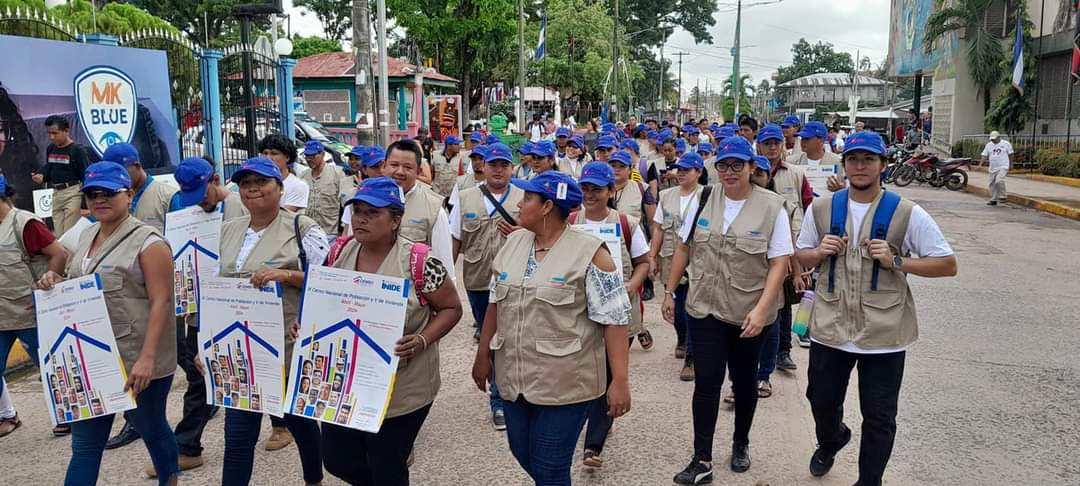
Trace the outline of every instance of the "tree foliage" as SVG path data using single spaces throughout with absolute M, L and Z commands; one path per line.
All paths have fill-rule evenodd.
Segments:
M 677 25 L 694 37 L 695 43 L 712 44 L 712 36 L 708 29 L 716 24 L 713 15 L 718 9 L 717 0 L 619 0 L 620 25 L 625 27 L 626 32 L 642 31 L 633 37 L 633 43 L 657 48 L 671 32 L 671 27 L 660 28 L 664 25 Z M 613 0 L 607 0 L 602 4 L 610 17 L 613 13 Z
M 815 44 L 811 44 L 802 38 L 792 46 L 792 64 L 788 66 L 779 66 L 777 83 L 780 84 L 809 75 L 821 73 L 848 73 L 854 70 L 854 61 L 849 53 L 835 51 L 832 44 L 820 41 Z
M 322 25 L 325 39 L 339 41 L 344 40 L 352 27 L 351 16 L 352 0 L 294 0 L 294 5 L 310 11 L 316 15 Z
M 236 0 L 131 0 L 130 4 L 140 8 L 151 14 L 163 19 L 177 29 L 185 33 L 191 42 L 204 47 L 222 47 L 231 43 L 232 38 L 238 39 L 238 22 L 232 15 L 232 10 L 235 5 L 242 2 Z
M 999 83 L 1007 68 L 1001 67 L 1006 57 L 1001 43 L 995 35 L 986 30 L 984 19 L 985 12 L 993 6 L 996 0 L 957 0 L 952 7 L 941 8 L 928 18 L 924 40 L 924 49 L 930 53 L 937 43 L 950 33 L 965 32 L 967 46 L 967 61 L 973 81 L 980 87 L 984 105 L 984 114 L 990 109 L 990 91 Z
M 297 36 L 292 37 L 293 49 L 292 57 L 298 59 L 326 52 L 335 52 L 342 51 L 342 47 L 340 41 L 314 36 L 309 37 Z
M 1032 54 L 1035 48 L 1031 33 L 1033 25 L 1024 10 L 1023 27 L 1024 74 L 1023 76 L 1025 89 L 1023 94 L 1013 86 L 1011 76 L 1003 76 L 1000 84 L 1002 88 L 1002 94 L 993 104 L 990 110 L 986 113 L 984 121 L 986 129 L 997 130 L 1011 134 L 1015 134 L 1023 130 L 1027 122 L 1033 121 L 1035 115 L 1033 106 L 1034 92 L 1038 82 L 1038 63 L 1036 56 Z M 1000 69 L 1004 72 L 1011 72 L 1011 56 L 1004 56 Z M 1010 36 L 1015 35 L 1015 30 Z

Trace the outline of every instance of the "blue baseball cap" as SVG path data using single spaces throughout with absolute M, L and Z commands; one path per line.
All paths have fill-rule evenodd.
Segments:
M 884 142 L 882 138 L 878 133 L 869 131 L 860 131 L 852 134 L 846 138 L 844 142 L 845 146 L 843 152 L 845 156 L 854 151 L 866 151 L 878 155 L 885 155 L 887 150 Z
M 607 123 L 603 123 L 601 126 L 601 131 L 604 132 L 610 132 L 618 130 L 615 124 L 616 123 L 608 122 Z
M 580 149 L 585 149 L 585 143 L 583 137 L 579 135 L 575 135 L 571 137 L 567 144 L 572 144 Z
M 362 145 L 358 145 L 352 147 L 350 151 L 347 155 L 353 157 L 362 158 L 364 154 L 368 148 Z
M 470 142 L 478 142 L 482 143 L 484 141 L 484 137 L 482 133 L 480 132 L 472 132 L 469 138 Z
M 635 154 L 640 154 L 640 146 L 635 140 L 631 139 L 627 139 L 620 143 L 620 148 L 624 150 L 628 150 L 633 152 Z
M 657 131 L 653 130 L 649 130 L 647 133 L 647 139 L 655 142 L 658 141 L 659 137 L 659 133 Z
M 490 163 L 501 160 L 513 163 L 513 154 L 511 149 L 507 145 L 500 143 L 496 143 L 487 147 L 485 158 L 485 163 Z
M 582 168 L 581 176 L 579 180 L 579 184 L 583 184 L 587 183 L 598 186 L 607 187 L 614 184 L 614 172 L 610 165 L 604 162 L 595 161 L 587 164 Z
M 117 191 L 121 189 L 131 189 L 131 181 L 130 176 L 125 167 L 116 162 L 110 161 L 102 161 L 90 165 L 85 172 L 85 178 L 82 188 L 82 192 L 86 193 L 91 189 L 97 188 L 109 191 Z
M 676 153 L 681 154 L 686 152 L 686 143 L 685 139 L 681 138 L 677 139 L 675 143 Z
M 306 156 L 313 156 L 325 151 L 325 147 L 320 141 L 316 140 L 310 140 L 305 143 L 303 153 Z
M 644 131 L 648 132 L 648 128 L 645 124 L 641 123 L 639 123 L 633 127 L 631 132 L 632 136 L 636 138 L 640 133 Z
M 771 172 L 771 165 L 769 161 L 765 156 L 756 155 L 752 157 L 757 169 L 760 169 L 766 172 Z
M 619 146 L 614 136 L 608 135 L 604 135 L 599 138 L 595 149 L 615 149 Z
M 485 139 L 485 144 L 489 144 L 488 145 L 496 143 L 500 143 L 502 141 L 495 135 L 493 134 L 489 134 Z
M 209 183 L 213 176 L 213 168 L 204 158 L 193 157 L 182 160 L 175 170 L 174 177 L 180 187 L 179 202 L 182 207 L 192 206 L 201 202 L 205 197 Z
M 473 148 L 469 154 L 469 158 L 477 157 L 481 159 L 485 159 L 487 155 L 488 151 L 488 146 L 478 146 Z
M 365 167 L 372 167 L 376 166 L 384 161 L 386 154 L 385 149 L 379 146 L 369 146 L 366 150 L 362 157 L 362 165 Z
M 745 161 L 749 161 L 753 158 L 754 154 L 753 148 L 747 140 L 740 136 L 731 136 L 721 141 L 718 147 L 717 161 L 729 158 L 734 158 Z
M 444 140 L 444 146 L 455 145 L 459 145 L 463 142 L 459 137 L 452 135 L 448 135 Z
M 571 137 L 572 134 L 569 128 L 565 127 L 559 127 L 556 131 L 556 138 L 567 137 L 567 138 Z
M 539 174 L 530 180 L 512 179 L 514 185 L 525 191 L 539 194 L 550 200 L 557 206 L 565 210 L 570 210 L 579 206 L 582 200 L 582 194 L 579 184 L 569 175 L 559 171 L 550 170 Z
M 611 155 L 609 162 L 618 162 L 624 165 L 629 167 L 633 165 L 633 159 L 630 153 L 624 150 L 618 150 Z
M 781 126 L 773 123 L 768 123 L 758 133 L 756 140 L 759 144 L 769 140 L 783 141 L 784 139 Z
M 283 181 L 283 176 L 275 163 L 266 157 L 258 156 L 246 160 L 236 172 L 231 176 L 231 181 L 238 184 L 244 175 L 251 173 L 273 178 L 279 181 Z
M 723 140 L 730 137 L 736 135 L 737 131 L 737 127 L 730 125 L 725 124 L 718 129 L 715 133 L 716 138 Z
M 824 123 L 815 121 L 807 123 L 797 134 L 799 137 L 806 138 L 811 138 L 816 137 L 825 140 L 828 136 L 828 130 Z
M 700 130 L 694 126 L 692 125 L 688 125 L 684 131 L 686 132 L 688 136 L 693 135 L 698 135 L 700 134 Z
M 527 155 L 531 156 L 532 154 L 533 142 L 526 141 L 519 147 L 518 152 L 523 155 Z
M 786 116 L 781 124 L 782 128 L 799 127 L 802 125 L 801 120 L 797 116 L 791 115 Z
M 133 164 L 140 163 L 138 150 L 132 144 L 128 143 L 116 143 L 109 146 L 102 155 L 102 160 L 115 162 L 125 167 Z
M 542 140 L 532 144 L 531 155 L 538 157 L 550 157 L 555 156 L 557 150 L 553 142 L 549 140 Z
M 707 154 L 712 154 L 713 148 L 711 144 L 707 142 L 700 142 L 697 146 L 696 150 L 698 153 L 703 152 Z
M 678 169 L 689 169 L 704 170 L 704 160 L 699 154 L 691 152 L 692 153 L 687 153 L 681 156 L 676 163 L 672 165 L 673 168 Z
M 391 206 L 401 209 L 405 208 L 400 188 L 394 180 L 385 176 L 378 176 L 364 179 L 357 188 L 355 194 L 346 203 L 351 204 L 358 202 L 363 202 L 375 207 L 380 208 Z

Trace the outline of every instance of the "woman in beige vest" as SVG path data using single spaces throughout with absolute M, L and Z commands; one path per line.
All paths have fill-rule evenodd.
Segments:
M 38 343 L 32 293 L 38 279 L 53 281 L 59 280 L 66 263 L 66 254 L 54 235 L 43 222 L 32 213 L 18 209 L 14 206 L 15 188 L 9 185 L 5 177 L 0 174 L 0 376 L 4 375 L 9 353 L 17 340 L 26 345 L 29 355 L 33 357 L 33 363 L 37 364 Z M 14 412 L 10 417 L 0 416 L 0 437 L 7 435 L 22 424 Z M 65 433 L 71 429 L 65 425 L 53 432 Z M 5 391 L 5 384 L 0 379 L 0 395 Z
M 612 153 L 608 162 L 614 171 L 614 188 L 613 192 L 614 208 L 620 213 L 634 218 L 638 221 L 650 221 L 654 217 L 656 206 L 656 196 L 645 183 L 629 179 L 634 166 L 633 155 L 623 149 Z M 650 350 L 654 342 L 651 334 L 647 329 L 641 328 L 637 335 L 638 340 L 644 350 Z M 645 284 L 647 286 L 651 285 L 651 281 Z
M 631 304 L 631 317 L 628 329 L 628 345 L 643 329 L 642 310 L 640 306 L 640 291 L 649 271 L 649 244 L 636 218 L 621 214 L 613 209 L 614 175 L 611 165 L 601 162 L 591 162 L 584 167 L 579 181 L 583 195 L 583 210 L 571 216 L 571 224 L 613 224 L 620 227 L 621 238 L 617 249 L 609 247 L 609 251 L 620 251 L 623 281 Z M 607 413 L 607 401 L 605 395 L 594 401 L 589 413 L 584 445 L 583 464 L 589 467 L 601 467 L 603 463 L 601 456 L 612 422 Z
M 569 485 L 573 452 L 590 407 L 606 390 L 610 417 L 619 417 L 630 410 L 627 334 L 624 326 L 629 322 L 630 308 L 621 273 L 599 238 L 570 228 L 567 221 L 571 210 L 582 203 L 580 187 L 568 174 L 550 170 L 529 181 L 513 181 L 527 193 L 519 204 L 521 230 L 511 233 L 493 262 L 491 294 L 472 375 L 479 389 L 486 392 L 494 355 L 495 378 L 504 403 L 509 447 L 521 466 L 538 485 Z M 612 379 L 607 383 L 608 363 Z
M 593 160 L 586 150 L 586 145 L 582 136 L 578 135 L 573 135 L 568 141 L 566 147 L 566 157 L 560 163 L 560 170 L 570 175 L 576 179 L 580 176 L 580 173 L 585 164 Z
M 680 243 L 675 251 L 663 306 L 664 318 L 672 323 L 674 311 L 673 294 L 684 271 L 689 270 L 689 287 L 686 305 L 694 347 L 695 389 L 693 399 L 694 455 L 688 466 L 673 478 L 677 484 L 700 484 L 712 480 L 712 446 L 725 371 L 730 367 L 735 396 L 734 434 L 730 468 L 736 472 L 745 472 L 750 468 L 749 434 L 757 401 L 757 363 L 764 339 L 762 330 L 775 321 L 783 282 L 788 270 L 789 257 L 793 252 L 789 221 L 783 198 L 751 183 L 753 148 L 742 136 L 732 136 L 720 142 L 716 165 L 720 180 L 701 209 L 692 201 L 695 217 L 686 219 L 680 232 Z
M 238 184 L 242 201 L 250 214 L 227 221 L 222 225 L 220 245 L 220 276 L 249 278 L 252 284 L 259 287 L 275 281 L 281 285 L 285 328 L 297 327 L 300 294 L 304 281 L 304 268 L 309 264 L 322 264 L 328 251 L 325 232 L 311 219 L 281 208 L 280 203 L 284 191 L 282 174 L 274 161 L 264 157 L 255 157 L 246 161 L 232 176 L 232 182 Z M 254 457 L 254 449 L 260 432 L 263 413 L 228 408 L 225 412 L 225 445 L 222 485 L 245 485 L 250 482 Z M 271 439 L 287 444 L 295 438 L 306 485 L 319 484 L 323 477 L 319 430 L 316 422 L 286 414 L 283 427 L 274 424 Z M 284 362 L 289 362 L 295 336 L 284 329 L 286 351 Z M 306 262 L 300 262 L 300 246 L 306 253 Z
M 553 142 L 549 140 L 542 140 L 532 144 L 530 152 L 533 170 L 529 178 L 534 178 L 542 173 L 553 170 L 559 170 L 556 159 L 556 148 Z
M 81 233 L 78 244 L 66 267 L 66 276 L 73 278 L 98 273 L 118 349 L 127 373 L 125 388 L 135 395 L 137 408 L 129 411 L 127 418 L 140 435 L 148 450 L 160 485 L 176 484 L 178 453 L 175 437 L 165 415 L 166 403 L 177 363 L 176 332 L 173 304 L 173 267 L 171 250 L 158 231 L 129 214 L 133 196 L 131 179 L 126 169 L 117 163 L 105 161 L 93 164 L 86 169 L 85 181 L 82 187 L 90 213 L 98 221 Z M 96 484 L 101 460 L 113 421 L 113 414 L 72 423 L 72 456 L 64 483 L 69 485 Z M 39 282 L 43 289 L 52 288 L 59 280 L 49 274 Z
M 422 272 L 424 281 L 411 286 L 406 313 L 405 334 L 396 344 L 394 352 L 401 359 L 385 419 L 378 433 L 370 433 L 331 424 L 322 425 L 322 446 L 326 470 L 350 484 L 359 485 L 409 485 L 407 460 L 417 435 L 429 412 L 440 386 L 438 343 L 460 320 L 462 308 L 458 294 L 445 266 L 436 258 L 429 256 L 422 262 L 412 262 L 412 256 L 419 255 L 412 242 L 398 233 L 405 207 L 399 186 L 389 177 L 377 177 L 364 180 L 351 200 L 354 239 L 345 246 L 334 263 L 335 267 L 362 272 L 411 279 Z

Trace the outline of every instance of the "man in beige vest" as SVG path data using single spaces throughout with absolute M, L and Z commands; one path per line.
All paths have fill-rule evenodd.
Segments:
M 857 132 L 848 138 L 843 156 L 850 189 L 817 199 L 807 211 L 797 245 L 797 257 L 805 267 L 817 267 L 821 273 L 816 284 L 816 298 L 810 324 L 811 341 L 807 394 L 815 421 L 818 446 L 809 465 L 812 476 L 824 476 L 832 467 L 835 454 L 851 440 L 851 431 L 843 422 L 842 410 L 852 369 L 858 368 L 863 425 L 859 456 L 859 485 L 879 486 L 894 443 L 898 400 L 907 348 L 918 338 L 917 319 L 913 297 L 908 284 L 908 274 L 928 278 L 954 276 L 958 264 L 951 248 L 930 214 L 910 201 L 884 192 L 878 180 L 886 165 L 884 141 L 874 132 Z M 846 200 L 847 224 L 842 235 L 830 234 L 833 204 Z M 896 205 L 888 228 L 872 228 L 879 207 L 886 199 Z
M 518 205 L 525 192 L 510 185 L 510 177 L 513 170 L 512 152 L 506 145 L 499 143 L 484 148 L 484 185 L 463 190 L 460 194 L 460 201 L 453 202 L 450 217 L 450 231 L 454 239 L 454 256 L 463 255 L 462 272 L 465 287 L 474 319 L 474 339 L 478 341 L 486 314 L 490 292 L 491 264 L 506 240 L 507 235 L 516 230 L 519 211 Z M 493 427 L 497 430 L 505 430 L 506 426 L 502 400 L 493 379 L 490 394 L 490 403 Z M 500 208 L 514 221 L 508 221 L 503 217 Z
M 460 170 L 464 168 L 466 158 L 461 155 L 461 140 L 456 136 L 450 135 L 445 138 L 443 151 L 434 151 L 431 155 L 431 161 L 433 172 L 432 188 L 436 194 L 446 197 L 450 195 L 456 182 Z
M 176 188 L 160 181 L 155 180 L 152 176 L 146 173 L 139 160 L 139 153 L 133 145 L 126 143 L 117 143 L 109 147 L 103 154 L 103 160 L 115 162 L 126 167 L 132 181 L 132 190 L 135 194 L 131 207 L 131 214 L 141 221 L 151 226 L 159 232 L 163 232 L 165 215 L 168 210 L 170 200 L 176 192 Z
M 456 280 L 453 255 L 453 248 L 447 213 L 443 208 L 444 198 L 433 191 L 430 186 L 417 180 L 418 171 L 422 158 L 422 152 L 418 143 L 408 139 L 402 139 L 388 145 L 383 165 L 383 175 L 394 179 L 401 188 L 405 195 L 406 210 L 399 230 L 404 237 L 412 241 L 429 245 L 433 256 L 444 263 L 452 280 Z
M 802 122 L 797 116 L 791 115 L 787 115 L 781 124 L 783 131 L 785 146 L 785 156 L 790 157 L 799 155 L 802 151 L 801 144 L 796 134 L 801 130 Z
M 804 128 L 797 133 L 800 138 L 801 153 L 790 156 L 786 161 L 790 165 L 804 166 L 804 173 L 812 188 L 818 196 L 837 191 L 845 187 L 843 168 L 840 157 L 827 149 L 828 129 L 822 122 L 808 122 Z
M 304 213 L 315 221 L 331 239 L 339 233 L 338 223 L 341 212 L 342 203 L 352 192 L 351 184 L 344 172 L 333 163 L 327 163 L 326 147 L 318 140 L 310 140 L 305 145 L 304 152 L 305 160 L 310 170 L 304 175 L 303 180 L 309 187 L 308 206 Z

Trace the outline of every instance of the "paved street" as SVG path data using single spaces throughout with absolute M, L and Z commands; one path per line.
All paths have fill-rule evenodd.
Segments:
M 908 355 L 900 408 L 898 438 L 885 482 L 896 485 L 1080 485 L 1080 466 L 1073 457 L 1080 446 L 1080 365 L 1078 361 L 1080 273 L 1080 223 L 1013 206 L 987 208 L 981 198 L 969 194 L 910 187 L 902 192 L 920 203 L 936 218 L 959 255 L 960 273 L 957 278 L 932 281 L 913 277 L 922 335 Z M 690 384 L 678 381 L 679 362 L 671 356 L 675 333 L 659 317 L 658 304 L 648 310 L 656 347 L 647 353 L 635 345 L 631 356 L 634 411 L 617 422 L 604 455 L 604 470 L 590 474 L 575 466 L 575 484 L 618 485 L 666 485 L 691 456 Z M 417 485 L 528 484 L 528 479 L 513 460 L 503 435 L 489 427 L 486 397 L 476 390 L 468 376 L 474 350 L 469 317 L 441 344 L 443 387 L 418 441 L 412 479 Z M 773 377 L 774 397 L 761 400 L 751 438 L 752 470 L 739 476 L 726 468 L 732 413 L 722 408 L 716 444 L 717 484 L 849 485 L 855 481 L 858 436 L 840 455 L 832 473 L 821 481 L 810 477 L 806 466 L 813 448 L 813 426 L 804 396 L 807 350 L 796 347 L 794 353 L 800 368 L 796 373 L 777 372 Z M 24 427 L 0 441 L 0 467 L 4 484 L 60 484 L 70 452 L 70 439 L 51 437 L 38 381 L 25 377 L 10 384 Z M 150 484 L 142 473 L 150 459 L 140 442 L 120 450 L 106 452 L 100 484 Z M 253 485 L 300 485 L 299 462 L 294 446 L 278 452 L 263 452 L 259 443 Z M 222 415 L 208 425 L 204 439 L 206 466 L 185 474 L 183 484 L 217 484 L 222 466 Z M 171 396 L 169 415 L 174 424 L 179 417 L 183 380 L 178 378 Z M 846 409 L 849 424 L 859 424 L 857 395 L 853 385 Z M 263 441 L 269 434 L 269 422 L 264 421 Z

